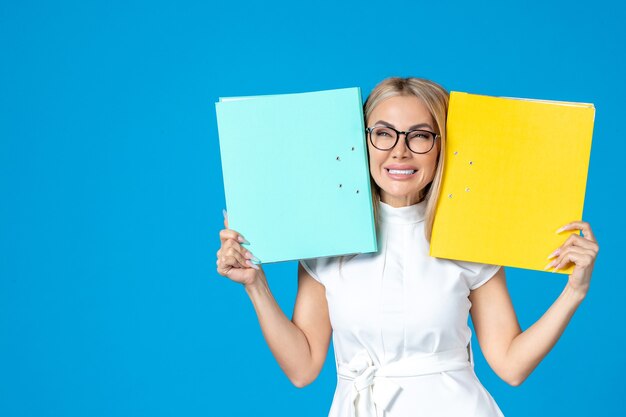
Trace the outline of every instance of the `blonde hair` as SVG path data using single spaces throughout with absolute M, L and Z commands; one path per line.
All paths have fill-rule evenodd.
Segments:
M 440 136 L 440 147 L 436 171 L 432 182 L 425 187 L 420 194 L 420 201 L 427 200 L 424 224 L 425 239 L 430 243 L 435 211 L 440 191 L 444 164 L 444 158 L 446 143 L 446 118 L 449 98 L 449 94 L 443 87 L 436 83 L 425 79 L 412 77 L 407 78 L 391 77 L 379 83 L 371 92 L 364 105 L 364 118 L 366 123 L 375 107 L 382 101 L 395 96 L 414 96 L 418 98 L 425 104 L 433 119 L 436 131 Z M 379 225 L 379 218 L 378 207 L 380 199 L 380 189 L 370 175 L 371 186 L 375 220 L 377 230 Z

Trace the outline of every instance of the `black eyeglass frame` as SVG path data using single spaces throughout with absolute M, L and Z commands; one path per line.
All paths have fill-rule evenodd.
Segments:
M 417 129 L 406 131 L 399 131 L 392 127 L 384 125 L 376 125 L 365 129 L 369 137 L 370 142 L 376 149 L 384 151 L 393 149 L 397 144 L 400 138 L 401 133 L 405 135 L 405 143 L 407 147 L 412 153 L 419 154 L 425 154 L 429 152 L 433 149 L 436 140 L 441 137 L 440 135 L 430 131 L 423 129 Z M 429 133 L 433 135 L 433 139 L 431 147 L 428 151 L 424 152 L 418 152 L 414 151 L 409 147 L 408 138 L 408 134 L 412 132 L 425 132 Z M 373 129 L 378 127 L 392 129 L 396 134 L 396 140 L 393 145 L 389 148 L 385 149 L 378 148 L 373 142 L 371 132 L 372 134 Z

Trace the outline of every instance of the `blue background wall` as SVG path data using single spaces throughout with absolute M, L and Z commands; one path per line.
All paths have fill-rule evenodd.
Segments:
M 332 350 L 320 378 L 303 390 L 292 386 L 279 368 L 264 341 L 251 304 L 242 287 L 216 274 L 215 267 L 224 202 L 214 104 L 219 96 L 283 93 L 360 86 L 365 94 L 387 75 L 420 76 L 434 79 L 449 89 L 495 95 L 593 102 L 597 111 L 584 214 L 597 235 L 601 248 L 589 294 L 558 344 L 523 385 L 514 389 L 498 379 L 476 350 L 477 373 L 507 416 L 614 415 L 626 413 L 624 298 L 623 245 L 624 123 L 626 14 L 618 2 L 414 2 L 353 3 L 309 2 L 210 4 L 206 2 L 1 2 L 0 9 L 0 416 L 142 416 L 273 415 L 326 416 L 336 383 Z M 529 327 L 552 304 L 566 283 L 566 276 L 507 268 L 509 287 L 523 328 Z M 266 266 L 271 288 L 287 316 L 291 316 L 296 290 L 296 262 Z

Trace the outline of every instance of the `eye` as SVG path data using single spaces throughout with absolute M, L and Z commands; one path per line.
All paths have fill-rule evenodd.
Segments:
M 391 130 L 387 128 L 375 128 L 373 131 L 374 135 L 378 137 L 384 137 L 384 138 L 388 137 L 392 137 L 393 135 Z
M 429 139 L 433 136 L 429 133 L 431 132 L 423 131 L 412 131 L 409 135 L 409 139 L 415 139 L 413 138 L 420 139 Z

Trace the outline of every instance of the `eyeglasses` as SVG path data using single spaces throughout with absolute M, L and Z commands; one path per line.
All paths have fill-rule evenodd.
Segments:
M 424 130 L 399 131 L 391 127 L 385 126 L 373 126 L 366 129 L 371 143 L 376 149 L 383 150 L 389 150 L 395 147 L 401 134 L 405 134 L 405 142 L 409 150 L 414 153 L 421 154 L 428 153 L 434 146 L 435 141 L 440 135 L 430 131 Z

